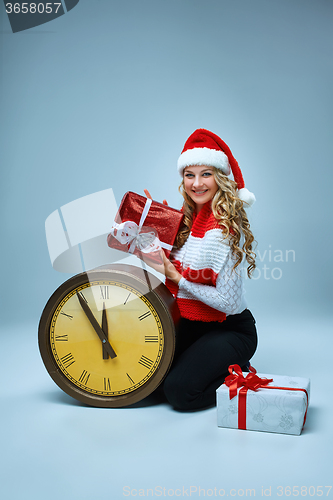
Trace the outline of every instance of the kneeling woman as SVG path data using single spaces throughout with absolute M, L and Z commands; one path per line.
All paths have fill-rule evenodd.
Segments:
M 240 169 L 228 146 L 216 135 L 206 129 L 198 129 L 188 138 L 178 161 L 178 170 L 183 179 L 180 187 L 183 197 L 184 225 L 178 233 L 175 247 L 168 260 L 162 252 L 166 285 L 176 298 L 181 314 L 181 318 L 177 336 L 177 344 L 174 362 L 164 382 L 164 392 L 169 402 L 177 410 L 193 410 L 206 408 L 215 404 L 216 389 L 224 382 L 230 364 L 238 364 L 245 370 L 257 347 L 257 335 L 254 317 L 246 307 L 243 288 L 243 267 L 246 260 L 248 267 L 247 272 L 249 277 L 255 268 L 255 255 L 252 250 L 253 237 L 244 207 L 252 204 L 255 198 L 245 187 Z M 235 182 L 227 177 L 232 171 Z

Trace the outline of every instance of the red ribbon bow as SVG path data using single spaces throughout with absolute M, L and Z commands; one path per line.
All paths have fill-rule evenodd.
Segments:
M 248 389 L 255 391 L 262 387 L 266 387 L 273 379 L 260 378 L 256 375 L 256 371 L 250 364 L 250 371 L 245 378 L 239 365 L 235 364 L 236 365 L 230 365 L 228 369 L 230 374 L 225 380 L 225 385 L 229 387 L 229 398 L 232 399 L 237 395 L 237 389 L 240 387 L 238 403 L 238 428 L 242 429 L 246 429 L 246 397 Z
M 238 429 L 246 429 L 246 402 L 247 392 L 249 389 L 255 391 L 261 388 L 288 390 L 301 391 L 305 392 L 307 399 L 307 404 L 303 424 L 304 425 L 306 419 L 308 404 L 308 395 L 305 389 L 300 388 L 284 387 L 268 386 L 269 383 L 273 382 L 273 379 L 261 378 L 256 375 L 256 370 L 250 365 L 249 369 L 250 371 L 245 378 L 239 365 L 235 364 L 229 366 L 228 370 L 230 374 L 225 379 L 225 384 L 229 389 L 229 398 L 232 399 L 237 395 L 237 389 L 241 386 L 238 399 Z
M 256 375 L 256 371 L 250 364 L 250 371 L 245 378 L 243 375 L 243 373 L 239 365 L 235 364 L 236 365 L 230 365 L 228 369 L 230 374 L 231 375 L 227 376 L 224 383 L 229 387 L 229 396 L 232 400 L 237 394 L 237 390 L 240 386 L 244 389 L 243 392 L 245 392 L 249 389 L 256 391 L 262 387 L 266 387 L 274 379 L 261 378 Z

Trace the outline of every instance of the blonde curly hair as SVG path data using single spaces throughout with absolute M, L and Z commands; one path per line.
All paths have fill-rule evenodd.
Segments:
M 237 196 L 237 184 L 222 173 L 220 169 L 213 167 L 213 174 L 218 187 L 217 191 L 212 199 L 212 211 L 221 228 L 225 238 L 229 238 L 232 252 L 236 259 L 233 269 L 235 269 L 242 261 L 244 254 L 248 265 L 247 272 L 249 279 L 256 267 L 255 261 L 256 255 L 253 250 L 254 237 L 250 229 L 250 224 L 243 206 L 244 202 Z M 176 247 L 181 248 L 189 236 L 193 220 L 193 213 L 195 209 L 195 204 L 185 191 L 183 179 L 178 189 L 184 198 L 183 208 L 184 216 L 183 225 L 178 233 L 176 240 Z M 242 233 L 244 236 L 244 243 L 242 247 L 239 246 Z

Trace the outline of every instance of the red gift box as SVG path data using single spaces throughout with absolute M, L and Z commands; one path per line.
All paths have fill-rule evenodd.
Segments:
M 159 252 L 162 247 L 168 257 L 171 251 L 183 218 L 183 212 L 158 202 L 149 199 L 133 192 L 127 192 L 124 196 L 122 200 L 110 233 L 107 238 L 108 245 L 112 248 L 140 256 L 142 254 L 149 254 L 149 258 L 160 262 Z

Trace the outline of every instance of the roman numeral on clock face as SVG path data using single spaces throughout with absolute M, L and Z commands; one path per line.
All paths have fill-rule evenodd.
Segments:
M 102 285 L 104 286 L 100 286 L 101 296 L 102 299 L 104 300 L 109 299 L 109 287 L 106 285 Z
M 150 313 L 152 312 L 148 311 L 147 312 L 141 315 L 141 317 L 140 315 L 138 319 L 141 321 L 145 319 L 152 314 Z
M 148 343 L 154 343 L 158 342 L 158 338 L 157 334 L 156 336 L 147 336 L 149 335 L 145 336 L 145 342 Z
M 128 373 L 126 373 L 127 376 L 131 384 L 134 385 L 135 383 L 133 379 L 132 379 Z
M 74 317 L 70 315 L 63 312 L 60 313 L 60 314 L 65 316 L 69 318 L 71 321 L 73 318 Z
M 145 356 L 142 355 L 138 363 L 147 368 L 150 369 L 153 364 L 153 360 L 150 359 Z
M 61 358 L 60 358 L 62 363 L 66 369 L 75 362 L 75 360 L 72 354 L 73 353 L 69 353 Z
M 111 391 L 111 385 L 110 380 L 109 378 L 105 378 L 104 376 L 104 391 Z
M 55 335 L 55 341 L 68 341 L 68 334 L 63 334 L 65 335 Z
M 84 369 L 80 376 L 79 381 L 80 382 L 85 385 L 87 385 L 90 375 L 90 373 L 89 373 L 85 370 Z

